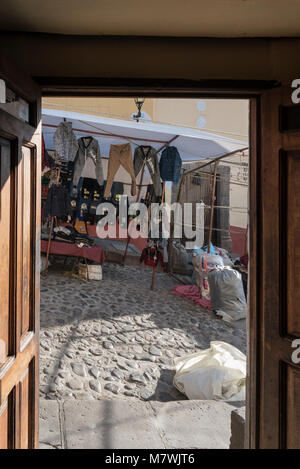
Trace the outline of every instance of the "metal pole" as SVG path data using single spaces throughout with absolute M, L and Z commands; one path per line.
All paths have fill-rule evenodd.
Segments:
M 213 216 L 214 216 L 215 196 L 216 183 L 217 169 L 219 161 L 216 161 L 214 167 L 214 172 L 212 189 L 211 200 L 210 222 L 209 229 L 208 247 L 208 251 L 206 252 L 210 253 L 210 248 L 212 236 Z
M 161 152 L 162 150 L 168 146 L 180 136 L 178 135 L 175 136 L 167 142 L 161 147 L 157 150 L 157 153 Z
M 199 167 L 194 168 L 183 173 L 183 176 L 185 176 L 204 167 L 212 164 L 229 156 L 242 151 L 244 151 L 249 148 L 247 147 L 243 148 L 242 149 L 233 151 L 221 156 L 211 160 L 211 161 L 199 166 Z
M 52 233 L 53 231 L 54 217 L 51 217 L 51 222 L 49 235 L 48 242 L 47 250 L 46 259 L 45 273 L 47 273 L 49 258 L 51 242 Z M 61 168 L 58 169 L 57 180 L 57 184 L 59 183 Z M 65 119 L 64 120 L 65 122 Z
M 51 222 L 49 234 L 47 250 L 46 257 L 45 274 L 47 271 L 48 267 L 48 263 L 50 251 L 51 240 L 53 229 L 54 217 L 51 217 Z

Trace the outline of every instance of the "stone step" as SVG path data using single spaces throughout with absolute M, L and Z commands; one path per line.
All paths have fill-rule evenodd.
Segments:
M 186 400 L 162 403 L 154 401 L 144 402 L 137 400 L 128 401 L 118 399 L 114 400 L 67 400 L 63 401 L 47 400 L 40 400 L 40 448 L 91 449 L 213 449 L 229 449 L 231 432 L 231 412 L 241 406 L 241 403 L 227 403 L 212 401 Z

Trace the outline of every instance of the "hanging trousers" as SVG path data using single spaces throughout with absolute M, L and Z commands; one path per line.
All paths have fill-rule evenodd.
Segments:
M 108 169 L 107 180 L 104 195 L 107 199 L 110 195 L 112 184 L 113 184 L 115 175 L 120 166 L 123 166 L 125 170 L 129 173 L 132 179 L 131 195 L 136 195 L 136 182 L 133 164 L 131 147 L 129 143 L 121 144 L 111 145 L 108 165 Z

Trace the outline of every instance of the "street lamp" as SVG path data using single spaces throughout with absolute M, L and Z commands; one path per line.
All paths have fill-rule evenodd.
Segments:
M 145 101 L 145 98 L 139 97 L 135 97 L 134 100 L 138 110 L 137 114 L 134 114 L 133 117 L 138 122 L 142 115 L 141 113 L 141 109 Z

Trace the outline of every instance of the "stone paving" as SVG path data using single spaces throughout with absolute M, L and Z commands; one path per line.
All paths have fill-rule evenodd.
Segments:
M 42 276 L 41 283 L 40 393 L 42 398 L 58 400 L 79 399 L 116 399 L 158 401 L 163 402 L 186 399 L 172 384 L 174 373 L 173 358 L 208 348 L 211 340 L 223 340 L 246 352 L 246 334 L 244 328 L 232 327 L 216 317 L 214 313 L 204 309 L 188 300 L 170 293 L 176 281 L 164 273 L 157 273 L 154 292 L 150 290 L 152 271 L 134 267 L 122 266 L 114 264 L 104 264 L 103 269 L 103 280 L 88 282 L 72 276 L 70 272 L 65 272 L 49 269 L 47 276 Z

